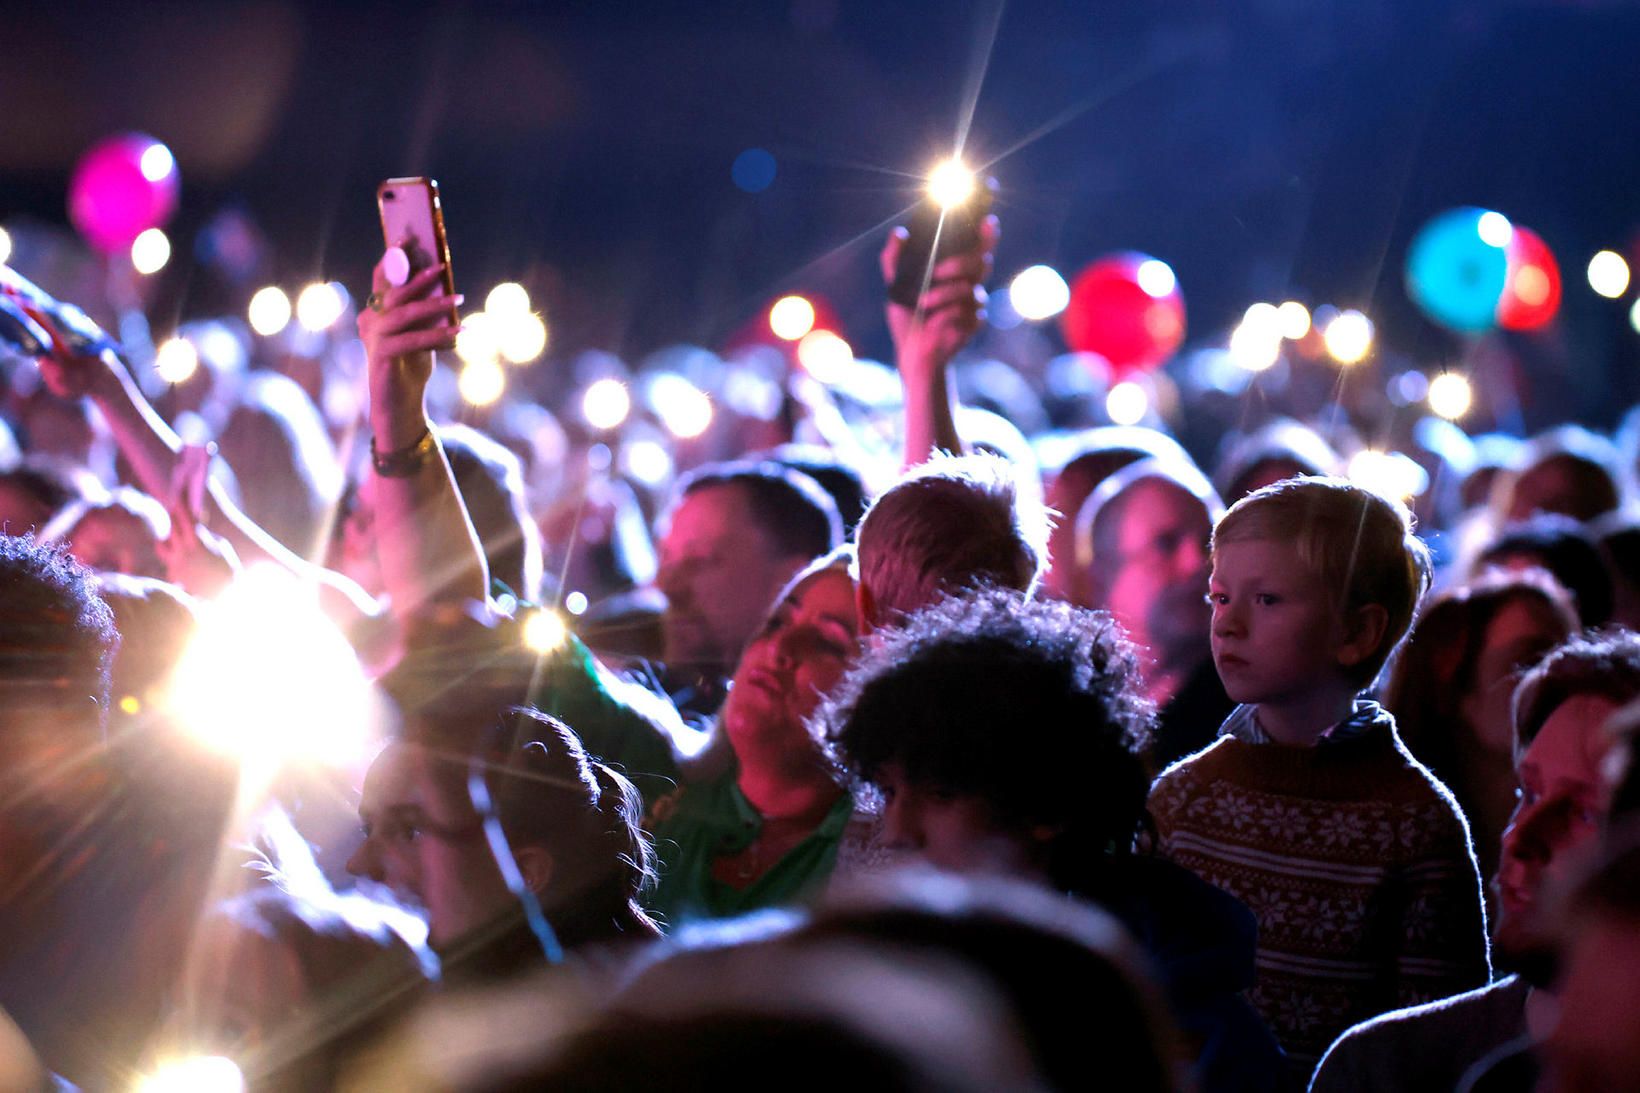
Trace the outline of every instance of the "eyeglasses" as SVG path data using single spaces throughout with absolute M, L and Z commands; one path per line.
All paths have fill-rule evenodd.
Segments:
M 32 357 L 44 356 L 59 351 L 76 356 L 94 356 L 106 350 L 118 349 L 118 343 L 78 307 L 56 299 L 8 266 L 0 265 L 0 300 L 19 310 L 31 320 L 39 336 L 40 349 L 27 349 L 22 342 L 13 340 L 8 331 L 0 330 L 6 344 Z

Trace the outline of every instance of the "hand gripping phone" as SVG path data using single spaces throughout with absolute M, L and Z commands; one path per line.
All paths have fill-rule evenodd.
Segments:
M 915 207 L 906 225 L 909 235 L 899 253 L 893 279 L 888 288 L 889 299 L 896 304 L 914 309 L 928 281 L 932 267 L 944 259 L 974 249 L 979 243 L 979 227 L 991 210 L 996 187 L 995 179 L 988 177 L 975 177 L 953 161 L 936 169 L 924 194 Z M 968 185 L 952 184 L 952 176 L 965 176 Z
M 384 240 L 387 247 L 401 247 L 409 260 L 411 275 L 439 262 L 444 266 L 440 287 L 434 293 L 454 300 L 455 290 L 450 256 L 437 181 L 426 177 L 389 178 L 378 186 L 377 199 Z M 459 326 L 460 318 L 453 301 L 449 309 L 451 322 Z

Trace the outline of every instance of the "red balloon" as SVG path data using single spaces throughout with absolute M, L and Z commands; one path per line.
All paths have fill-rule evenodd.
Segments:
M 144 134 L 128 133 L 107 138 L 92 147 L 78 163 L 69 185 L 69 217 L 88 242 L 106 254 L 128 249 L 139 234 L 167 222 L 177 207 L 179 182 L 175 160 L 164 144 Z
M 1504 291 L 1497 306 L 1498 323 L 1505 329 L 1520 331 L 1535 329 L 1546 325 L 1557 312 L 1562 297 L 1562 282 L 1556 259 L 1542 238 L 1535 231 L 1513 224 L 1512 236 L 1506 250 L 1508 265 Z
M 1177 350 L 1185 334 L 1184 303 L 1172 270 L 1159 260 L 1140 253 L 1128 252 L 1097 259 L 1079 274 L 1072 285 L 1070 301 L 1061 317 L 1061 329 L 1071 350 L 1098 354 L 1109 360 L 1113 379 L 1158 367 Z

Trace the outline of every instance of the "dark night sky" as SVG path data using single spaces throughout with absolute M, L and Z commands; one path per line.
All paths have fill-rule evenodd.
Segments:
M 1193 337 L 1212 337 L 1255 299 L 1292 296 L 1368 308 L 1398 347 L 1432 358 L 1455 348 L 1406 303 L 1399 272 L 1409 236 L 1428 215 L 1457 203 L 1493 206 L 1542 233 L 1560 256 L 1569 291 L 1555 351 L 1587 363 L 1594 387 L 1640 363 L 1620 308 L 1591 296 L 1581 274 L 1590 252 L 1630 244 L 1640 223 L 1640 145 L 1632 137 L 1640 90 L 1640 11 L 1626 4 L 1425 0 L 1244 0 L 1240 2 L 1023 0 L 999 9 L 993 4 L 817 0 L 668 4 L 633 1 L 609 5 L 328 3 L 64 4 L 8 12 L 9 55 L 0 70 L 0 215 L 60 221 L 67 171 L 83 146 L 113 128 L 142 127 L 170 142 L 186 183 L 180 236 L 227 202 L 242 202 L 276 243 L 276 277 L 293 284 L 320 271 L 359 286 L 378 245 L 372 189 L 386 175 L 429 172 L 442 181 L 459 278 L 473 290 L 506 276 L 523 277 L 546 302 L 560 349 L 594 343 L 634 353 L 676 339 L 719 342 L 784 288 L 817 290 L 835 302 L 857 345 L 883 352 L 873 260 L 884 221 L 909 201 L 907 178 L 950 144 L 966 93 L 987 57 L 970 147 L 995 156 L 1004 229 L 998 274 L 1047 260 L 1070 272 L 1103 251 L 1139 247 L 1173 263 L 1190 305 Z M 753 145 L 775 153 L 779 174 L 766 192 L 745 194 L 730 182 L 733 157 Z M 179 261 L 166 286 L 187 312 L 235 303 Z

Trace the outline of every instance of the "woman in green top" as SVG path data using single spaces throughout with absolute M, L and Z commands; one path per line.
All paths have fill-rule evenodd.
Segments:
M 823 696 L 841 677 L 858 647 L 858 618 L 847 548 L 817 561 L 793 579 L 777 600 L 766 622 L 742 652 L 719 724 L 735 754 L 734 768 L 718 778 L 686 785 L 653 803 L 646 827 L 654 833 L 661 879 L 649 905 L 672 926 L 690 919 L 728 916 L 797 899 L 819 887 L 830 874 L 854 814 L 852 798 L 837 784 L 805 722 Z

